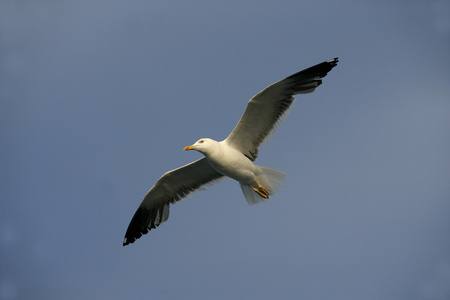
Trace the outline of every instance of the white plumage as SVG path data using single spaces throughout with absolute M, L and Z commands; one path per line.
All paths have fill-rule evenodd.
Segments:
M 168 219 L 170 205 L 183 198 L 203 185 L 214 182 L 226 176 L 238 181 L 248 203 L 253 204 L 260 202 L 276 192 L 280 187 L 286 175 L 280 171 L 256 165 L 252 162 L 258 157 L 258 147 L 270 134 L 294 101 L 293 95 L 311 93 L 322 83 L 321 78 L 325 77 L 330 70 L 337 65 L 338 59 L 334 58 L 292 75 L 269 86 L 257 94 L 250 100 L 244 113 L 237 125 L 227 138 L 220 142 L 207 138 L 202 138 L 192 145 L 184 148 L 184 150 L 196 150 L 202 153 L 205 157 L 194 162 L 164 174 L 147 193 L 129 224 L 123 243 L 124 246 L 133 242 L 151 229 L 155 228 Z

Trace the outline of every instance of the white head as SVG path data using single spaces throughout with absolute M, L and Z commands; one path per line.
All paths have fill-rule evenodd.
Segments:
M 208 138 L 203 138 L 201 139 L 200 139 L 192 145 L 188 146 L 184 148 L 185 151 L 190 150 L 196 150 L 206 155 L 210 150 L 214 148 L 214 147 L 217 143 L 218 142 Z

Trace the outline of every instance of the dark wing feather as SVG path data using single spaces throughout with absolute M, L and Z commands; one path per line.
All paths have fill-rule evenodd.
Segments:
M 310 93 L 314 91 L 322 82 L 321 78 L 325 77 L 330 70 L 338 64 L 338 58 L 334 58 L 299 72 L 273 84 L 263 90 L 257 94 L 250 100 L 244 113 L 237 125 L 227 138 L 227 143 L 239 150 L 251 160 L 255 160 L 257 157 L 259 145 L 263 142 L 288 110 L 291 105 L 295 100 L 293 95 Z
M 127 229 L 123 243 L 124 246 L 132 243 L 150 230 L 157 227 L 168 219 L 169 213 L 169 206 L 174 203 L 180 200 L 203 185 L 214 182 L 223 176 L 212 168 L 205 157 L 189 164 L 174 170 L 168 172 L 163 175 L 147 193 L 133 217 Z

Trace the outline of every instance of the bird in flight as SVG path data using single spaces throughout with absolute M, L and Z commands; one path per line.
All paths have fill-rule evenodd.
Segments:
M 169 213 L 169 206 L 184 198 L 189 194 L 204 185 L 214 183 L 224 177 L 228 177 L 238 181 L 248 204 L 255 204 L 267 199 L 279 189 L 286 174 L 280 171 L 253 164 L 258 155 L 258 147 L 270 134 L 274 128 L 282 119 L 294 101 L 294 95 L 311 93 L 322 83 L 322 79 L 338 62 L 338 57 L 316 65 L 294 74 L 269 86 L 251 98 L 239 122 L 227 138 L 222 141 L 217 141 L 207 138 L 200 139 L 192 145 L 185 147 L 184 150 L 195 150 L 203 154 L 203 158 L 164 174 L 147 193 L 135 213 L 127 229 L 123 242 L 123 246 L 132 243 L 150 230 L 155 228 L 168 219 Z

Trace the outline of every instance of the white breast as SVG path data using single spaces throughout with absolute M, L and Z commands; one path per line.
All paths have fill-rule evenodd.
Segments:
M 218 172 L 226 176 L 248 185 L 254 182 L 256 178 L 255 175 L 255 170 L 256 168 L 252 161 L 249 159 L 239 151 L 223 142 L 217 143 L 220 145 L 217 150 L 210 154 L 206 156 L 212 167 Z

